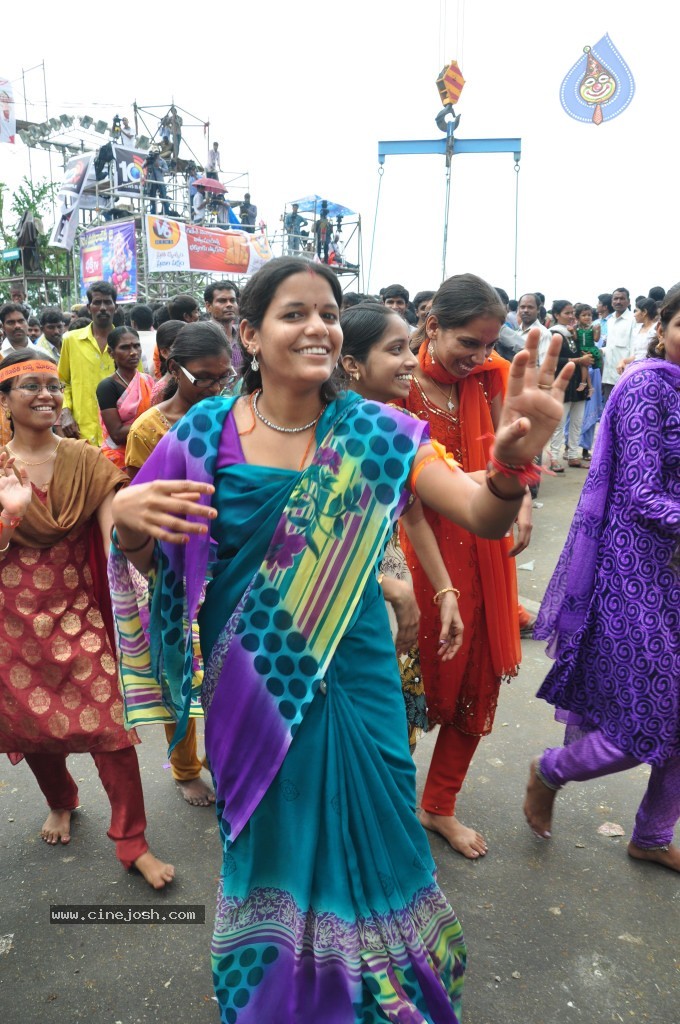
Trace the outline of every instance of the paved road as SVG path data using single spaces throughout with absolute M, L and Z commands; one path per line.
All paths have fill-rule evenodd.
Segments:
M 463 922 L 471 952 L 465 994 L 465 1024 L 639 1024 L 680 1024 L 680 875 L 628 859 L 624 849 L 647 774 L 646 767 L 599 782 L 573 786 L 559 796 L 552 843 L 535 840 L 524 824 L 521 805 L 529 758 L 544 746 L 561 742 L 561 733 L 548 707 L 533 698 L 547 665 L 541 644 L 525 640 L 522 675 L 503 690 L 494 733 L 481 743 L 459 804 L 460 818 L 483 831 L 491 846 L 487 858 L 473 865 L 454 853 L 435 835 L 431 839 L 442 885 Z M 178 881 L 165 893 L 152 895 L 140 877 L 120 870 L 106 835 L 107 806 L 90 756 L 71 757 L 73 776 L 80 782 L 82 806 L 69 848 L 51 849 L 41 843 L 42 799 L 25 764 L 13 767 L 0 756 L 0 1020 L 5 1024 L 76 1024 L 161 1024 L 217 1022 L 207 955 L 221 854 L 212 810 L 189 808 L 176 792 L 167 769 L 161 728 L 146 729 L 140 751 L 152 848 L 177 865 Z M 535 566 L 519 572 L 521 594 L 529 600 L 540 600 L 568 527 L 583 476 L 575 470 L 543 482 L 532 547 L 518 560 Z M 49 924 L 49 905 L 54 904 L 152 904 L 162 911 L 172 904 L 198 904 L 206 907 L 206 924 Z M 433 740 L 428 735 L 415 753 L 421 786 Z M 596 831 L 607 820 L 625 828 L 625 838 L 605 838 Z

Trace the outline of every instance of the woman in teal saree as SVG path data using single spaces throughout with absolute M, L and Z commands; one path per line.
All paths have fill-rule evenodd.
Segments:
M 415 816 L 415 776 L 409 752 L 398 668 L 376 568 L 410 486 L 440 511 L 489 536 L 502 535 L 516 514 L 525 489 L 515 478 L 554 430 L 568 373 L 552 385 L 553 359 L 535 369 L 535 346 L 516 363 L 515 383 L 495 446 L 499 465 L 482 485 L 451 466 L 427 443 L 427 425 L 372 401 L 333 392 L 328 381 L 340 353 L 339 284 L 328 267 L 303 265 L 295 258 L 272 261 L 252 278 L 242 297 L 241 339 L 250 357 L 241 397 L 202 401 L 164 438 L 114 509 L 117 537 L 111 564 L 112 590 L 121 591 L 126 554 L 140 570 L 154 573 L 150 657 L 146 660 L 128 621 L 119 619 L 119 639 L 131 723 L 137 698 L 146 722 L 153 697 L 149 680 L 161 679 L 159 702 L 178 720 L 178 739 L 188 716 L 192 686 L 191 622 L 198 618 L 205 669 L 201 695 L 206 716 L 206 749 L 214 781 L 224 856 L 213 943 L 214 980 L 222 1021 L 231 1024 L 369 1024 L 380 1021 L 458 1024 L 465 955 L 461 927 L 437 884 L 427 838 Z M 203 599 L 203 583 L 210 562 L 213 574 Z

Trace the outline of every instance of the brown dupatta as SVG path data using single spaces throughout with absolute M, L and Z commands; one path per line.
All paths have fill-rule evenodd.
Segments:
M 117 490 L 128 482 L 126 475 L 104 456 L 101 451 L 84 440 L 63 438 L 59 446 L 55 459 L 54 473 L 47 489 L 47 499 L 43 503 L 35 493 L 24 518 L 15 532 L 13 542 L 21 546 L 33 548 L 49 548 L 75 529 L 83 525 L 95 515 L 102 502 L 111 491 Z

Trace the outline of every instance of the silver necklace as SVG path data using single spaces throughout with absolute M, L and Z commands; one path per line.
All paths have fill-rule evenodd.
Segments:
M 116 369 L 115 373 L 124 384 L 125 384 L 126 388 L 130 385 L 131 381 L 127 381 L 122 375 L 119 371 L 120 370 Z
M 258 419 L 271 429 L 278 432 L 293 434 L 305 432 L 316 425 L 320 417 L 325 410 L 326 406 L 323 407 L 318 415 L 311 421 L 305 425 L 297 427 L 285 427 L 277 425 L 265 418 L 259 410 L 257 404 L 258 398 L 261 393 L 259 390 L 253 393 L 252 403 L 252 407 Z

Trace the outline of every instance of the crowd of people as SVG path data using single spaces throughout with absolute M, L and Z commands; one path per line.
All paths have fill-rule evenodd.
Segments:
M 488 854 L 488 839 L 457 817 L 457 799 L 480 739 L 491 731 L 502 681 L 517 676 L 522 636 L 546 639 L 555 662 L 539 693 L 566 723 L 565 743 L 532 761 L 524 811 L 534 833 L 549 840 L 556 792 L 566 784 L 649 763 L 653 770 L 627 851 L 680 872 L 680 850 L 672 841 L 680 804 L 680 286 L 635 298 L 621 287 L 588 305 L 526 292 L 515 302 L 474 274 L 461 274 L 413 297 L 398 283 L 375 295 L 343 294 L 319 238 L 320 260 L 272 259 L 245 284 L 215 280 L 203 293 L 120 309 L 113 284 L 92 283 L 84 307 L 31 310 L 19 285 L 0 310 L 3 339 L 0 367 L 0 750 L 28 764 L 49 806 L 41 834 L 47 845 L 68 844 L 78 790 L 66 766 L 69 752 L 91 752 L 111 804 L 110 835 L 120 861 L 159 889 L 172 882 L 175 868 L 149 851 L 136 744 L 144 727 L 164 724 L 174 780 L 189 805 L 216 807 L 224 856 L 212 952 L 216 994 L 223 1022 L 422 1020 L 458 1023 L 466 955 L 461 925 L 439 887 L 424 828 L 438 833 L 461 855 L 475 861 Z M 514 558 L 530 544 L 532 509 L 543 472 L 558 474 L 589 470 L 563 553 L 536 621 L 519 604 Z M 422 730 L 439 727 L 418 815 L 412 752 Z M 250 968 L 246 981 L 235 987 L 230 970 L 237 957 Z M 200 751 L 195 721 L 205 718 L 205 758 Z

